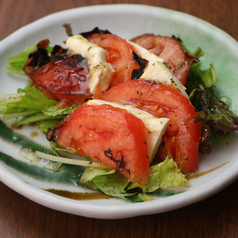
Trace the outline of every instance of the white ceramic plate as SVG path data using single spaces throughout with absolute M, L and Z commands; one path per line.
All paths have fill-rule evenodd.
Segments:
M 107 29 L 120 36 L 128 39 L 143 33 L 152 33 L 164 35 L 179 35 L 190 50 L 195 50 L 199 45 L 206 53 L 202 60 L 203 67 L 207 68 L 212 61 L 220 79 L 217 85 L 217 92 L 221 95 L 229 95 L 233 102 L 232 108 L 237 114 L 238 110 L 237 78 L 238 72 L 237 66 L 238 62 L 238 43 L 226 33 L 204 21 L 183 13 L 144 5 L 102 5 L 72 9 L 47 16 L 20 29 L 5 39 L 0 44 L 0 79 L 1 83 L 0 94 L 16 92 L 17 88 L 26 86 L 26 78 L 6 73 L 7 58 L 21 52 L 26 46 L 30 46 L 45 38 L 49 38 L 52 44 L 61 44 L 67 37 L 62 25 L 66 23 L 71 24 L 74 33 L 88 31 L 97 26 L 102 29 Z M 125 218 L 148 214 L 161 213 L 182 207 L 199 201 L 206 198 L 219 191 L 237 179 L 238 175 L 238 142 L 237 133 L 225 138 L 225 142 L 229 142 L 229 146 L 217 146 L 210 155 L 202 156 L 199 165 L 199 173 L 224 165 L 211 172 L 190 181 L 191 186 L 186 192 L 166 198 L 160 198 L 150 202 L 132 204 L 119 199 L 78 201 L 55 195 L 44 190 L 49 188 L 64 189 L 71 191 L 86 191 L 85 189 L 77 188 L 72 186 L 66 187 L 52 183 L 43 183 L 20 172 L 11 168 L 0 161 L 0 180 L 9 187 L 26 197 L 38 203 L 56 210 L 93 218 L 114 219 Z M 0 151 L 20 160 L 19 149 L 1 140 Z M 37 130 L 26 126 L 19 132 L 30 138 L 30 133 Z M 40 133 L 33 140 L 44 145 L 48 146 L 44 136 Z

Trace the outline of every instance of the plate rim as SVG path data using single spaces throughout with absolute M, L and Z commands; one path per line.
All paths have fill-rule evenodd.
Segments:
M 4 171 L 0 175 L 0 181 L 16 192 L 37 203 L 49 208 L 56 210 L 86 217 L 106 219 L 119 219 L 165 212 L 180 208 L 202 200 L 220 191 L 238 179 L 238 173 L 236 174 L 235 168 L 238 168 L 238 160 L 234 164 L 234 165 L 220 175 L 216 177 L 217 180 L 213 179 L 210 181 L 212 188 L 208 189 L 205 183 L 196 189 L 199 191 L 205 186 L 207 191 L 195 196 L 193 189 L 185 192 L 187 193 L 172 196 L 166 199 L 169 200 L 175 200 L 174 196 L 176 196 L 177 202 L 171 202 L 170 207 L 160 208 L 158 212 L 158 207 L 155 209 L 153 205 L 157 201 L 133 204 L 129 203 L 128 204 L 110 205 L 102 205 L 96 213 L 94 209 L 99 205 L 91 204 L 87 204 L 88 207 L 85 208 L 85 202 L 81 206 L 80 201 L 77 201 L 77 209 L 74 207 L 70 207 L 70 213 L 69 210 L 69 200 L 72 204 L 72 199 L 68 199 L 52 194 L 34 186 L 26 183 L 16 175 L 11 172 L 4 164 L 0 162 L 0 171 Z M 87 12 L 94 10 L 96 11 L 114 8 L 120 9 L 117 7 L 124 8 L 137 8 L 141 11 L 142 7 L 153 9 L 154 11 L 158 11 L 176 13 L 176 16 L 186 18 L 194 19 L 201 24 L 214 28 L 220 31 L 234 43 L 238 45 L 237 41 L 224 31 L 208 22 L 186 13 L 156 6 L 151 6 L 143 4 L 106 4 L 104 5 L 95 5 L 79 7 L 60 11 L 47 15 L 24 26 L 12 33 L 4 39 L 0 41 L 0 54 L 5 45 L 16 41 L 15 37 L 22 32 L 26 32 L 37 24 L 41 24 L 45 21 L 52 19 L 60 15 L 65 15 L 69 13 L 87 10 Z M 58 202 L 63 200 L 63 205 L 60 209 L 55 202 Z M 225 173 L 227 178 L 225 182 L 221 177 Z M 190 199 L 184 199 L 184 194 Z M 42 195 L 42 200 L 39 200 L 39 195 Z M 131 209 L 129 215 L 126 209 Z M 46 199 L 50 198 L 50 202 Z M 107 211 L 106 215 L 103 211 Z M 138 205 L 141 207 L 138 210 Z M 115 208 L 120 206 L 120 209 Z M 220 183 L 217 183 L 219 179 Z

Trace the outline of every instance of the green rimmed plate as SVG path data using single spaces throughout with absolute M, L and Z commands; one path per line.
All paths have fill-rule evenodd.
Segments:
M 18 30 L 0 43 L 0 55 L 1 63 L 0 67 L 1 81 L 0 94 L 16 92 L 17 88 L 25 86 L 27 81 L 25 77 L 6 73 L 7 58 L 21 52 L 27 46 L 32 45 L 44 38 L 49 38 L 52 44 L 62 44 L 67 37 L 62 25 L 66 23 L 71 24 L 74 33 L 91 30 L 96 26 L 103 29 L 107 29 L 116 34 L 128 39 L 140 34 L 150 32 L 163 35 L 179 35 L 189 49 L 193 50 L 199 46 L 205 51 L 205 55 L 202 59 L 202 67 L 207 68 L 212 62 L 220 79 L 217 85 L 217 92 L 221 95 L 227 95 L 233 100 L 232 109 L 238 113 L 237 77 L 238 73 L 237 65 L 238 61 L 238 43 L 226 33 L 206 22 L 186 14 L 156 7 L 141 5 L 128 5 L 107 5 L 78 8 L 57 13 L 43 18 Z M 238 178 L 238 142 L 237 133 L 231 136 L 223 138 L 224 142 L 217 146 L 210 155 L 202 156 L 199 165 L 199 173 L 211 171 L 189 181 L 192 185 L 186 192 L 169 197 L 158 198 L 150 202 L 132 204 L 118 199 L 108 199 L 74 200 L 45 191 L 50 189 L 81 193 L 82 192 L 91 192 L 86 189 L 77 187 L 74 183 L 70 184 L 64 181 L 57 181 L 49 179 L 36 175 L 38 169 L 27 169 L 30 165 L 20 157 L 18 143 L 12 144 L 0 138 L 0 151 L 20 162 L 16 164 L 0 161 L 0 180 L 15 191 L 38 203 L 56 210 L 89 217 L 109 219 L 125 218 L 142 215 L 164 212 L 188 205 L 203 199 L 219 191 Z M 25 126 L 20 130 L 12 129 L 16 133 L 44 146 L 49 147 L 44 135 L 34 127 Z M 14 121 L 6 121 L 10 128 Z M 224 145 L 229 142 L 229 146 Z

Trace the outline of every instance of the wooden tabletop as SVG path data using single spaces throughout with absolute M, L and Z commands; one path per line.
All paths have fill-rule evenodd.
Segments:
M 0 182 L 0 238 L 8 238 L 21 237 L 25 238 L 50 237 L 96 237 L 100 238 L 111 237 L 197 237 L 205 238 L 208 237 L 222 237 L 226 238 L 233 237 L 238 237 L 238 180 L 225 189 L 209 198 L 192 205 L 172 211 L 160 214 L 151 215 L 119 220 L 104 220 L 87 218 L 60 212 L 47 208 L 33 202 L 11 190 L 7 186 Z M 67 9 L 89 5 L 124 3 L 138 3 L 162 7 L 185 12 L 205 20 L 224 30 L 238 41 L 238 5 L 236 0 L 208 0 L 193 1 L 189 0 L 172 0 L 168 1 L 150 0 L 142 0 L 132 1 L 126 0 L 122 1 L 114 0 L 90 0 L 86 1 L 72 0 L 40 0 L 22 0 L 18 1 L 14 0 L 0 0 L 0 41 L 19 28 L 42 17 L 52 13 Z

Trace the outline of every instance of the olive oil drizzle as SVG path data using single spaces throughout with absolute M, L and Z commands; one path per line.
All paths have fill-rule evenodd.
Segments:
M 216 167 L 206 171 L 199 173 L 193 173 L 186 175 L 186 179 L 189 180 L 193 179 L 198 178 L 207 174 L 209 174 L 209 173 L 214 171 L 222 167 L 231 161 L 227 161 L 229 162 L 226 162 Z
M 24 127 L 21 125 L 19 125 L 18 127 L 17 122 L 11 124 L 11 128 L 16 130 L 20 130 Z
M 30 135 L 32 138 L 33 136 L 33 138 L 38 136 L 39 135 L 38 132 L 34 131 L 32 131 Z

